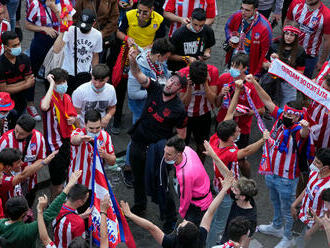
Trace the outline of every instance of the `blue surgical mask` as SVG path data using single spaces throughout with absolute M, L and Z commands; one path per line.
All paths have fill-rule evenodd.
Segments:
M 20 47 L 12 48 L 11 49 L 11 54 L 14 56 L 19 56 L 21 53 L 21 47 L 19 46 Z
M 68 88 L 68 84 L 67 83 L 63 83 L 63 84 L 56 85 L 56 87 L 55 91 L 59 93 L 60 94 L 64 94 L 66 93 Z
M 174 165 L 175 164 L 175 160 L 168 160 L 170 161 L 165 160 L 166 163 L 170 165 Z
M 229 72 L 233 78 L 235 78 L 239 77 L 241 73 L 240 70 L 235 68 L 231 67 L 229 71 Z
M 8 111 L 7 113 L 3 114 L 0 113 L 0 119 L 3 119 L 7 117 L 9 113 Z
M 97 89 L 92 82 L 91 86 L 92 84 L 92 88 L 95 92 L 99 93 L 101 92 L 105 89 L 105 85 L 101 88 L 99 88 Z
M 99 136 L 100 132 L 94 133 L 87 131 L 87 135 L 93 138 L 94 138 Z
M 204 28 L 199 29 L 201 30 L 197 32 L 194 28 L 192 24 L 190 24 L 191 31 L 195 33 L 200 33 L 203 29 Z

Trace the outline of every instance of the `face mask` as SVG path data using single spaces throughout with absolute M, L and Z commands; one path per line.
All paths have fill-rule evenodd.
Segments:
M 285 127 L 288 128 L 292 126 L 293 124 L 293 119 L 283 116 L 282 120 Z
M 87 131 L 87 135 L 93 138 L 94 138 L 99 136 L 100 132 L 94 133 Z
M 239 75 L 240 77 L 241 72 L 240 74 L 240 70 L 235 68 L 231 67 L 229 71 L 230 75 L 234 78 L 238 77 Z
M 201 32 L 203 28 L 200 29 L 200 31 L 196 31 L 191 23 L 190 27 L 191 31 L 195 33 L 200 33 Z
M 170 165 L 174 165 L 175 164 L 175 160 L 168 160 L 170 161 L 165 160 L 166 163 Z
M 3 119 L 7 117 L 9 113 L 8 111 L 7 113 L 3 114 L 0 113 L 0 119 Z
M 60 94 L 62 94 L 66 93 L 68 88 L 68 84 L 67 83 L 63 83 L 63 84 L 56 85 L 56 87 L 55 91 L 59 93 Z
M 99 88 L 97 89 L 92 82 L 91 86 L 92 84 L 92 88 L 95 92 L 99 93 L 101 92 L 105 89 L 105 85 L 101 88 Z
M 255 16 L 254 15 L 252 16 L 247 20 L 251 21 L 254 20 Z
M 311 171 L 315 171 L 318 172 L 321 170 L 319 168 L 314 165 L 314 163 L 312 163 L 309 167 Z
M 235 143 L 239 141 L 240 137 L 240 133 L 234 141 Z
M 19 56 L 21 53 L 21 47 L 17 47 L 15 48 L 11 48 L 11 54 L 14 56 Z

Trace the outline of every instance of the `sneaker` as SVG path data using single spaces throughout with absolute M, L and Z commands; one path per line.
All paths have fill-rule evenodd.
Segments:
M 258 231 L 264 234 L 275 236 L 281 238 L 282 238 L 284 233 L 284 229 L 283 227 L 279 229 L 276 229 L 273 225 L 272 223 L 268 225 L 259 225 L 257 228 Z
M 32 116 L 36 121 L 40 121 L 41 119 L 41 117 L 38 113 L 37 108 L 36 110 L 35 106 L 28 106 L 27 109 L 28 114 Z
M 122 169 L 122 171 L 121 169 L 124 184 L 129 188 L 133 188 L 134 186 L 133 184 L 134 180 L 133 175 L 131 169 L 126 169 L 130 167 L 126 165 L 125 165 Z
M 120 133 L 120 129 L 121 128 L 117 127 L 112 126 L 111 129 L 111 133 L 114 135 L 119 135 Z
M 275 247 L 276 248 L 287 248 L 294 247 L 296 244 L 295 239 L 293 239 L 289 240 L 288 238 L 284 236 L 281 240 Z

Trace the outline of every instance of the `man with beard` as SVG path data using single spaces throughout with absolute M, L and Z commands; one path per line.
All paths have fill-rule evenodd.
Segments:
M 131 136 L 130 163 L 132 167 L 134 178 L 134 196 L 135 204 L 132 208 L 132 212 L 138 215 L 142 215 L 146 208 L 147 201 L 145 187 L 147 184 L 150 190 L 154 181 L 145 184 L 145 168 L 151 159 L 155 170 L 162 172 L 162 168 L 157 167 L 162 164 L 162 160 L 166 140 L 173 136 L 173 128 L 175 127 L 180 138 L 184 139 L 186 135 L 186 128 L 187 118 L 184 106 L 177 94 L 180 90 L 186 86 L 187 82 L 186 78 L 176 73 L 166 81 L 165 86 L 161 86 L 157 81 L 144 75 L 137 66 L 136 61 L 137 51 L 132 47 L 129 52 L 130 68 L 131 72 L 143 88 L 147 89 L 147 98 L 143 113 L 140 118 L 134 125 L 129 132 Z M 164 186 L 160 188 L 159 185 L 155 185 L 155 191 L 158 197 L 156 200 L 159 203 L 161 219 L 165 219 L 164 229 L 167 231 L 172 231 L 177 218 L 175 211 L 175 205 L 171 197 L 166 196 L 167 191 L 163 192 Z M 158 176 L 160 172 L 153 175 Z M 164 179 L 161 174 L 160 179 Z
M 299 44 L 304 47 L 305 50 L 308 57 L 306 60 L 306 65 L 304 73 L 307 77 L 312 78 L 315 65 L 318 70 L 321 69 L 322 65 L 326 60 L 329 54 L 330 50 L 330 10 L 319 0 L 294 0 L 291 4 L 287 13 L 287 16 L 285 21 L 285 25 L 290 24 L 298 24 L 298 26 L 301 31 L 299 38 Z M 322 49 L 320 52 L 321 42 L 322 44 Z
M 281 240 L 274 248 L 288 248 L 295 246 L 295 241 L 292 236 L 293 219 L 290 213 L 290 208 L 295 199 L 297 185 L 302 168 L 300 157 L 305 155 L 303 151 L 312 148 L 308 145 L 311 142 L 309 124 L 304 118 L 304 114 L 301 103 L 294 101 L 288 102 L 282 110 L 273 103 L 270 97 L 261 87 L 252 75 L 248 75 L 246 80 L 253 83 L 257 91 L 259 96 L 269 111 L 276 120 L 270 133 L 269 150 L 270 166 L 272 174 L 265 176 L 266 184 L 270 192 L 270 196 L 274 210 L 274 215 L 272 223 L 268 225 L 262 225 L 258 226 L 259 232 L 281 238 Z M 304 149 L 307 143 L 308 148 Z M 309 157 L 307 153 L 307 158 Z

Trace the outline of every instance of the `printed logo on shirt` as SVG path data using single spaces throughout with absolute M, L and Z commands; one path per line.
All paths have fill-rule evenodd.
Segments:
M 157 29 L 158 25 L 159 24 L 153 24 L 153 28 L 156 29 Z
M 36 155 L 26 155 L 24 161 L 25 162 L 32 162 L 36 160 Z
M 318 24 L 319 20 L 319 18 L 317 17 L 312 17 L 311 22 L 312 25 L 314 26 Z
M 195 40 L 197 41 L 185 42 L 183 43 L 184 47 L 184 54 L 196 54 L 198 51 L 198 45 L 199 41 Z
M 31 151 L 35 151 L 37 147 L 36 144 L 37 143 L 31 143 L 30 145 L 30 149 Z
M 257 41 L 260 37 L 260 33 L 256 32 L 254 37 Z
M 170 109 L 166 108 L 163 110 L 163 113 L 164 117 L 168 117 L 170 115 L 171 111 Z
M 229 152 L 235 152 L 237 150 L 233 148 L 234 149 L 230 149 Z
M 88 39 L 80 38 L 82 39 L 77 39 L 77 44 L 78 62 L 81 63 L 86 63 L 91 61 L 92 59 L 92 53 L 89 53 L 88 49 L 89 50 L 93 50 L 94 44 L 90 41 Z
M 23 72 L 25 68 L 25 64 L 21 64 L 20 66 L 19 64 L 19 71 L 22 73 Z

